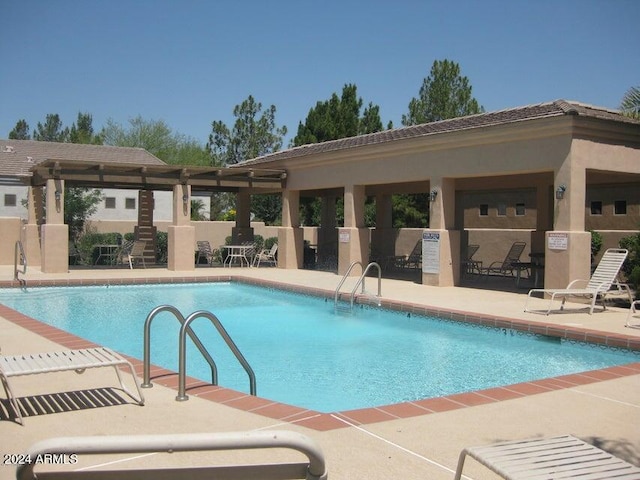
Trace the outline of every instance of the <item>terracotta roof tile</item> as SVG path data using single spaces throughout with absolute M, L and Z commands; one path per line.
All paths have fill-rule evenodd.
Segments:
M 618 112 L 584 104 L 562 100 L 558 100 L 551 102 L 543 103 L 450 119 L 378 132 L 370 134 L 296 147 L 242 162 L 237 166 L 247 166 L 279 160 L 304 157 L 310 155 L 353 148 L 368 145 L 375 145 L 405 139 L 450 132 L 459 131 L 549 117 L 568 115 L 575 115 L 640 125 L 640 121 L 632 119 L 623 115 Z
M 43 161 L 56 159 L 65 160 L 79 160 L 100 163 L 126 163 L 146 165 L 165 165 L 165 163 L 142 148 L 116 147 L 110 146 L 47 142 L 28 140 L 8 140 L 0 139 L 0 177 L 21 177 L 30 176 L 30 168 Z

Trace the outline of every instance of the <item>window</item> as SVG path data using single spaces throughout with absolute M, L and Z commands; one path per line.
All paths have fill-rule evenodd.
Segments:
M 591 215 L 602 215 L 602 201 L 592 201 L 591 204 L 590 211 Z
M 17 206 L 17 198 L 15 194 L 5 194 L 4 197 L 4 206 L 9 207 L 13 207 Z
M 125 209 L 135 209 L 136 207 L 136 199 L 134 198 L 126 198 L 125 201 Z
M 479 215 L 482 216 L 488 216 L 488 211 L 489 207 L 488 204 L 481 204 L 479 207 Z
M 507 212 L 507 209 L 506 204 L 502 203 L 499 203 L 497 209 L 497 215 L 500 216 L 506 216 Z
M 525 205 L 525 203 L 516 203 L 516 213 L 515 211 L 516 216 L 524 216 L 526 212 Z
M 116 198 L 114 197 L 106 197 L 105 200 L 105 209 L 115 209 L 116 207 Z
M 617 215 L 626 215 L 627 213 L 627 202 L 624 200 L 619 200 L 614 202 L 614 214 Z

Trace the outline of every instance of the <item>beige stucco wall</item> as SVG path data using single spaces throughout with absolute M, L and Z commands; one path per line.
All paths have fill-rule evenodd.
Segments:
M 15 257 L 15 246 L 16 242 L 21 240 L 21 234 L 22 222 L 20 218 L 16 217 L 6 217 L 4 218 L 0 218 L 0 264 L 5 265 L 13 265 Z

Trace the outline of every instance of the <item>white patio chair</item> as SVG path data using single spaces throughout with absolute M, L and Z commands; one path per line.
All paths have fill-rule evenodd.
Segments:
M 271 249 L 264 249 L 260 252 L 254 257 L 254 266 L 259 267 L 261 262 L 271 262 L 274 266 L 277 264 L 276 255 L 278 247 L 277 243 L 274 243 Z

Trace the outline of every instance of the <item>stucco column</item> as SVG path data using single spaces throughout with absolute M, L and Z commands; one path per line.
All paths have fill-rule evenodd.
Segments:
M 46 185 L 46 224 L 42 225 L 41 262 L 41 268 L 44 273 L 65 273 L 68 271 L 69 237 L 68 225 L 64 224 L 64 181 L 56 179 L 48 179 Z
M 168 270 L 175 271 L 191 271 L 195 269 L 195 227 L 191 225 L 191 213 L 190 204 L 191 190 L 189 185 L 184 185 L 180 184 L 173 187 L 173 223 L 168 228 Z
M 454 229 L 455 223 L 455 180 L 450 178 L 432 178 L 430 185 L 431 196 L 430 207 L 430 228 L 423 231 L 422 284 L 436 286 L 451 286 L 458 285 L 460 280 L 460 232 Z
M 586 171 L 584 167 L 572 165 L 572 160 L 570 155 L 565 163 L 556 174 L 554 189 L 554 230 L 546 233 L 545 252 L 545 265 L 544 288 L 565 288 L 574 279 L 590 279 L 591 243 L 591 233 L 585 231 Z
M 359 261 L 365 266 L 368 262 L 369 252 L 369 229 L 364 228 L 364 217 L 365 189 L 364 185 L 346 185 L 344 195 L 344 227 L 339 228 L 338 263 L 338 272 L 341 276 L 347 271 L 350 264 Z M 352 275 L 360 275 L 362 272 L 358 269 L 353 269 Z
M 293 190 L 284 190 L 282 193 L 282 226 L 278 230 L 278 268 L 297 269 L 303 267 L 303 231 L 299 224 L 299 214 L 300 192 Z
M 392 224 L 392 196 L 388 194 L 381 194 L 376 196 L 375 200 L 376 208 L 376 224 L 375 229 L 371 231 L 371 250 L 373 258 L 380 263 L 381 261 L 381 267 L 385 268 L 384 259 L 392 258 L 395 254 L 395 231 Z
M 236 195 L 236 225 L 232 229 L 232 243 L 237 244 L 253 241 L 253 229 L 251 226 L 251 194 L 241 189 Z
M 318 241 L 317 260 L 319 265 L 335 265 L 337 258 L 337 254 L 336 205 L 337 200 L 335 196 L 326 196 L 321 198 L 321 215 L 320 226 L 318 230 Z
M 41 253 L 40 230 L 39 226 L 42 222 L 44 217 L 44 208 L 43 187 L 29 187 L 27 191 L 27 222 L 22 228 L 22 238 L 21 238 L 29 266 L 41 266 Z
M 552 206 L 553 198 L 552 189 L 547 179 L 540 179 L 536 181 L 536 230 L 531 235 L 531 246 L 530 251 L 533 253 L 544 252 L 546 237 L 545 232 L 553 229 Z

